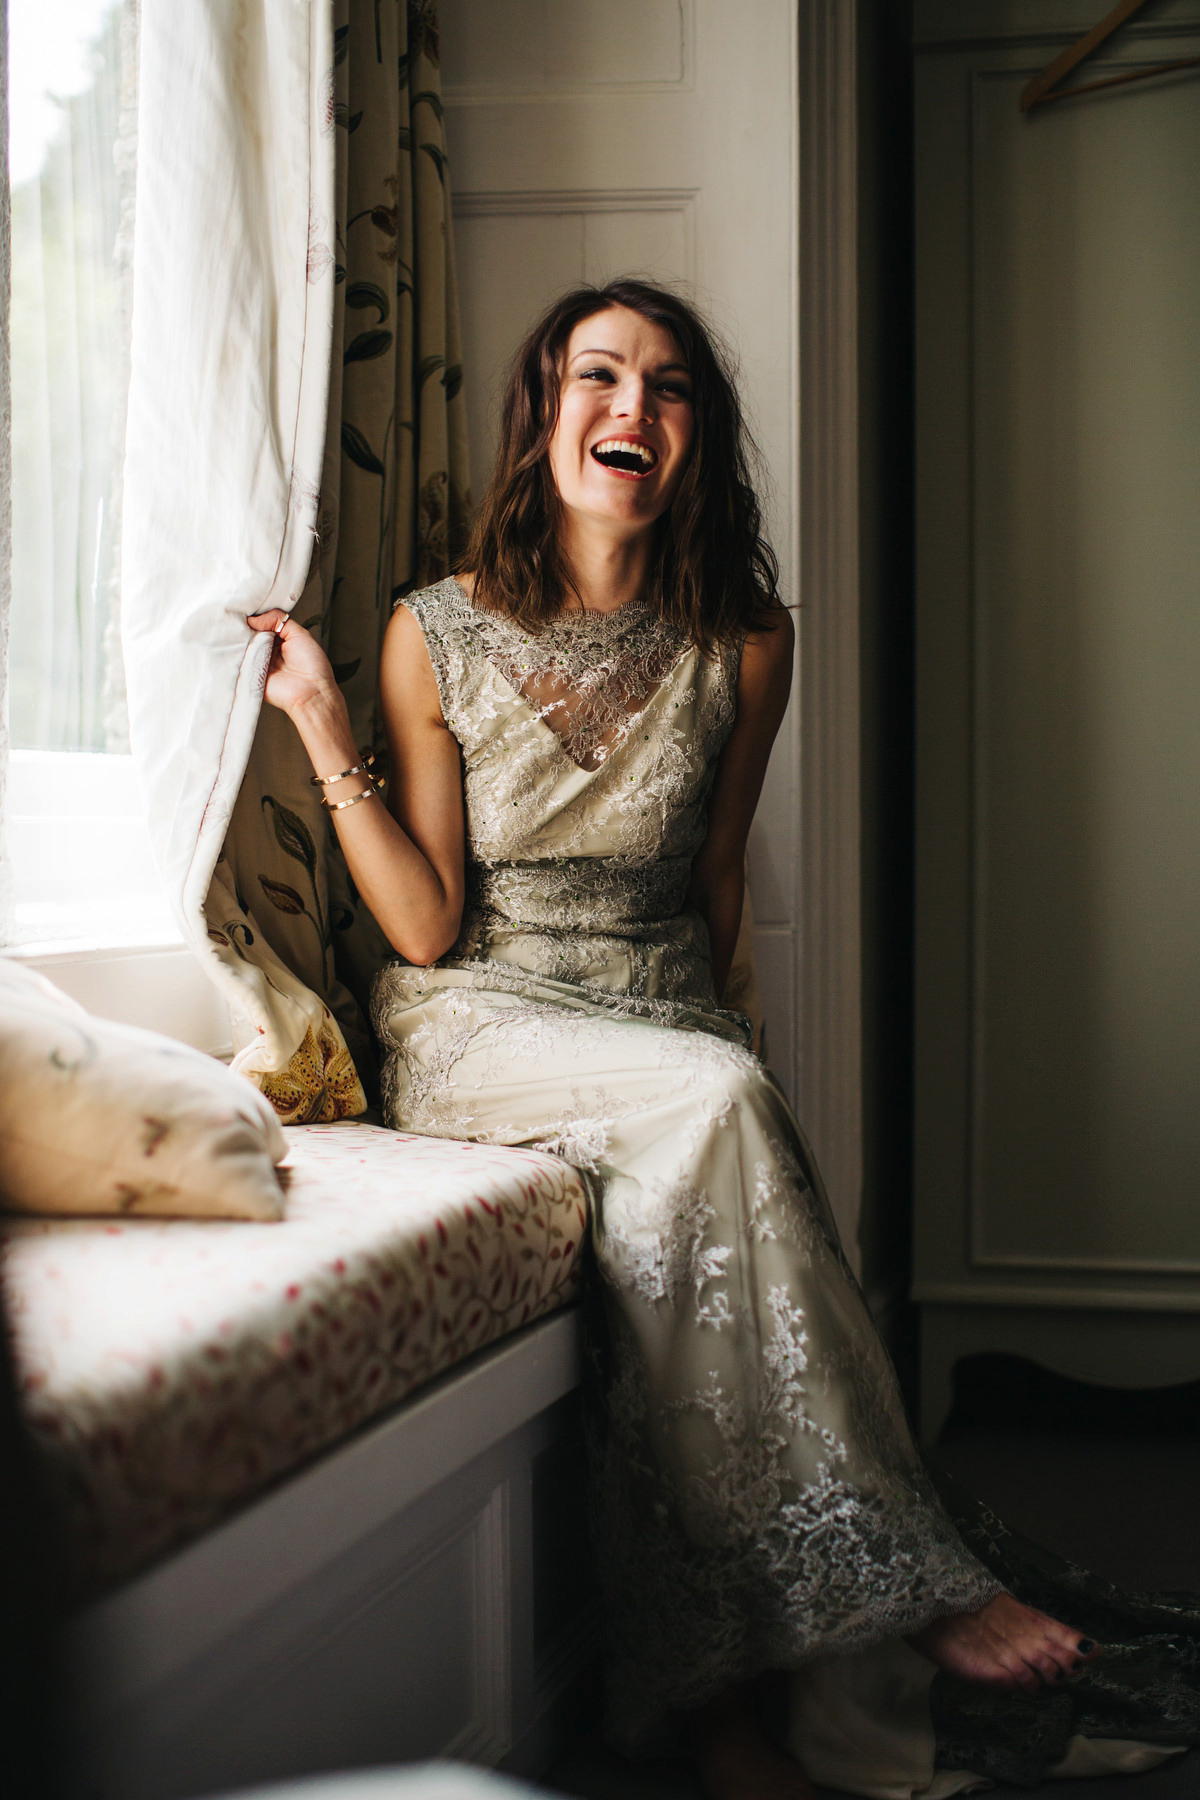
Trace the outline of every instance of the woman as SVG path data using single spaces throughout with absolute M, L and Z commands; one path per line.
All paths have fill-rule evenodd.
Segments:
M 746 1046 L 746 1021 L 719 1005 L 740 922 L 746 838 L 790 687 L 794 634 L 759 525 L 733 383 L 697 316 L 674 295 L 632 280 L 572 292 L 550 309 L 518 352 L 505 403 L 498 462 L 463 573 L 398 604 L 384 639 L 381 686 L 393 781 L 386 810 L 356 749 L 338 688 L 320 647 L 286 615 L 269 612 L 249 622 L 276 635 L 265 698 L 292 716 L 320 779 L 356 886 L 404 962 L 382 970 L 373 993 L 388 1122 L 414 1131 L 552 1148 L 592 1175 L 603 1325 L 601 1439 L 592 1479 L 610 1620 L 612 1717 L 624 1741 L 647 1743 L 667 1714 L 685 1714 L 709 1793 L 798 1797 L 811 1792 L 797 1763 L 767 1742 L 742 1696 L 751 1677 L 903 1638 L 925 1658 L 971 1683 L 1030 1693 L 1074 1675 L 1098 1650 L 1088 1638 L 1015 1599 L 966 1547 L 935 1496 L 909 1436 L 889 1363 L 843 1258 L 809 1150 L 781 1094 Z

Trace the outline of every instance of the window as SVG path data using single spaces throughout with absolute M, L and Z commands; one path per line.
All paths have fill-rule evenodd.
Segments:
M 119 639 L 121 470 L 127 385 L 134 174 L 132 120 L 136 74 L 135 7 L 127 0 L 8 0 L 8 47 L 11 231 L 12 577 L 8 674 L 10 734 L 8 833 L 14 903 L 9 942 L 25 947 L 177 944 L 179 935 L 159 885 L 129 751 Z

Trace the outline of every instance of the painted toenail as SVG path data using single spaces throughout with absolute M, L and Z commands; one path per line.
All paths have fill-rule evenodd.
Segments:
M 1089 1654 L 1095 1647 L 1094 1641 L 1089 1638 L 1080 1638 L 1077 1648 L 1080 1654 L 1085 1655 Z

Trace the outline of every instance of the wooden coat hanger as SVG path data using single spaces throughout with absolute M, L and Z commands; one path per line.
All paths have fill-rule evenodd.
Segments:
M 1146 67 L 1067 88 L 1057 87 L 1063 78 L 1145 4 L 1145 0 L 1119 0 L 1119 4 L 1089 31 L 1050 63 L 1040 74 L 1030 79 L 1020 95 L 1020 109 L 1025 114 L 1034 106 L 1148 78 L 1187 68 L 1200 66 L 1200 55 Z

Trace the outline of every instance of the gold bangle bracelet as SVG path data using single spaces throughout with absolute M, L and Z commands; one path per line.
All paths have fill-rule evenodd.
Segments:
M 322 805 L 331 812 L 347 808 L 381 793 L 385 784 L 382 778 L 374 778 L 371 785 L 345 800 L 338 802 L 332 802 L 322 795 Z
M 315 775 L 309 778 L 311 785 L 327 787 L 349 776 L 359 773 L 371 773 L 375 763 L 374 753 L 365 749 L 360 751 L 360 755 L 363 759 L 359 764 L 333 775 L 325 776 Z

